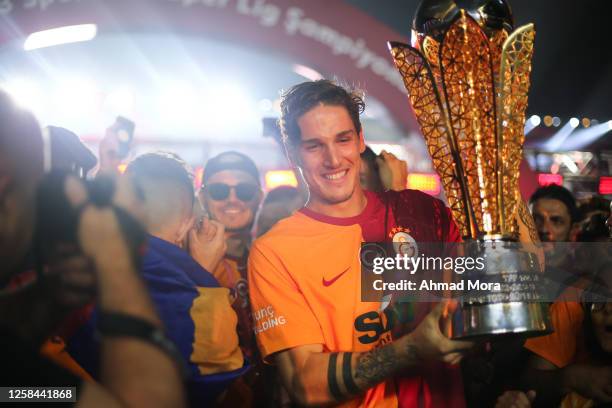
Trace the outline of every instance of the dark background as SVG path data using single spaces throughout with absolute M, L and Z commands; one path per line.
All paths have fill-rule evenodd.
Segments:
M 531 78 L 532 82 L 529 101 L 528 114 L 559 116 L 564 123 L 572 117 L 585 117 L 597 119 L 601 122 L 612 119 L 612 0 L 508 0 L 515 18 L 515 27 L 531 22 L 536 24 L 536 39 Z M 344 0 L 360 8 L 372 16 L 385 23 L 400 33 L 405 41 L 409 39 L 413 16 L 419 0 Z M 606 136 L 612 138 L 610 133 Z

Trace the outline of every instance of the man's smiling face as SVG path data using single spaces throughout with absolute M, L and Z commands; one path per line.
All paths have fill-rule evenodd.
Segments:
M 300 144 L 293 147 L 293 161 L 301 169 L 310 191 L 310 202 L 319 205 L 332 205 L 347 202 L 354 196 L 355 189 L 359 188 L 360 153 L 364 151 L 365 145 L 362 134 L 358 134 L 346 108 L 342 106 L 328 105 L 318 105 L 308 111 L 298 119 L 301 136 Z

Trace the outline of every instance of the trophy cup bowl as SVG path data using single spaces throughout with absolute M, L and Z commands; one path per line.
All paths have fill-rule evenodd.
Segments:
M 454 339 L 505 334 L 536 336 L 550 332 L 551 325 L 547 305 L 541 301 L 537 283 L 542 266 L 533 252 L 527 251 L 522 243 L 537 241 L 536 233 L 527 238 L 520 235 L 519 221 L 533 223 L 520 196 L 518 183 L 524 133 L 524 127 L 535 32 L 533 23 L 515 29 L 510 7 L 505 0 L 423 0 L 417 10 L 412 29 L 412 45 L 390 42 L 389 49 L 405 84 L 410 102 L 443 187 L 454 219 L 462 234 L 468 256 L 483 256 L 487 259 L 485 271 L 478 278 L 501 282 L 501 292 L 482 295 L 464 293 L 458 308 L 453 312 L 447 334 Z

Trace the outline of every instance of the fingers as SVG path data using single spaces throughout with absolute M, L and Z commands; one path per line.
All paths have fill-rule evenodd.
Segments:
M 442 360 L 447 363 L 451 365 L 456 365 L 460 363 L 463 357 L 463 354 L 457 352 L 453 352 L 444 356 Z
M 136 192 L 135 187 L 130 177 L 117 177 L 116 179 L 115 192 L 113 198 L 113 203 L 127 211 L 131 215 L 140 221 L 144 223 L 145 214 L 142 201 Z
M 50 264 L 47 272 L 58 284 L 56 293 L 58 299 L 65 307 L 78 307 L 92 301 L 96 288 L 96 279 L 95 270 L 90 260 L 86 257 L 82 255 L 74 255 L 57 262 Z
M 211 220 L 210 223 L 215 226 L 215 232 L 214 236 L 216 237 L 220 236 L 223 237 L 225 232 L 225 226 L 221 223 L 217 221 Z
M 64 183 L 64 191 L 69 203 L 75 208 L 85 204 L 88 199 L 88 194 L 86 189 L 82 182 L 73 176 L 68 176 Z
M 526 396 L 528 400 L 529 403 L 533 403 L 535 401 L 536 395 L 536 391 L 532 390 L 531 390 L 527 392 Z
M 194 229 L 189 230 L 188 234 L 189 236 L 189 246 L 192 247 L 197 246 L 199 243 L 200 236 L 200 232 L 194 228 Z
M 458 306 L 457 300 L 453 299 L 445 299 L 439 303 L 431 310 L 430 314 L 439 319 L 442 318 L 446 318 L 455 311 Z
M 530 391 L 526 394 L 520 391 L 506 391 L 499 397 L 496 403 L 495 408 L 527 408 L 531 407 L 531 401 L 533 401 L 529 399 L 530 394 L 535 399 L 535 391 Z

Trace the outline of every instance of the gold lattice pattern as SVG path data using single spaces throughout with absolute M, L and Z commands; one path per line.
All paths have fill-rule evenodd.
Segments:
M 453 213 L 454 218 L 464 237 L 469 231 L 469 219 L 465 201 L 461 192 L 460 177 L 453 158 L 452 139 L 446 121 L 446 116 L 442 109 L 442 104 L 434 82 L 433 75 L 429 70 L 428 65 L 418 51 L 404 44 L 395 44 L 390 48 L 397 67 L 402 75 L 409 97 L 411 105 L 423 134 L 434 165 L 439 175 L 445 191 L 449 205 Z
M 463 13 L 460 18 L 451 25 L 440 43 L 431 37 L 425 37 L 421 43 L 421 51 L 404 44 L 392 43 L 390 47 L 395 63 L 403 78 L 410 100 L 436 169 L 440 177 L 454 217 L 464 237 L 474 238 L 498 234 L 516 238 L 517 228 L 515 217 L 519 197 L 518 188 L 519 167 L 522 156 L 523 131 L 535 32 L 532 25 L 521 27 L 509 36 L 507 32 L 501 30 L 488 37 L 475 20 Z
M 530 82 L 531 63 L 535 36 L 534 24 L 529 24 L 516 30 L 504 43 L 501 62 L 500 90 L 497 102 L 500 119 L 498 123 L 498 134 L 500 138 L 500 170 L 501 184 L 505 187 L 507 194 L 502 194 L 502 208 L 504 212 L 502 219 L 506 223 L 502 225 L 502 230 L 506 231 L 515 236 L 518 232 L 515 214 L 520 197 L 518 185 L 519 177 L 519 168 L 522 157 L 522 148 L 524 140 L 524 126 Z
M 468 192 L 475 214 L 476 222 L 479 227 L 479 233 L 490 235 L 499 231 L 497 191 L 495 121 L 495 106 L 494 85 L 491 66 L 491 57 L 487 39 L 484 33 L 473 19 L 464 17 L 450 27 L 445 36 L 441 46 L 440 57 L 443 84 L 449 110 L 453 135 L 458 145 L 468 188 Z

